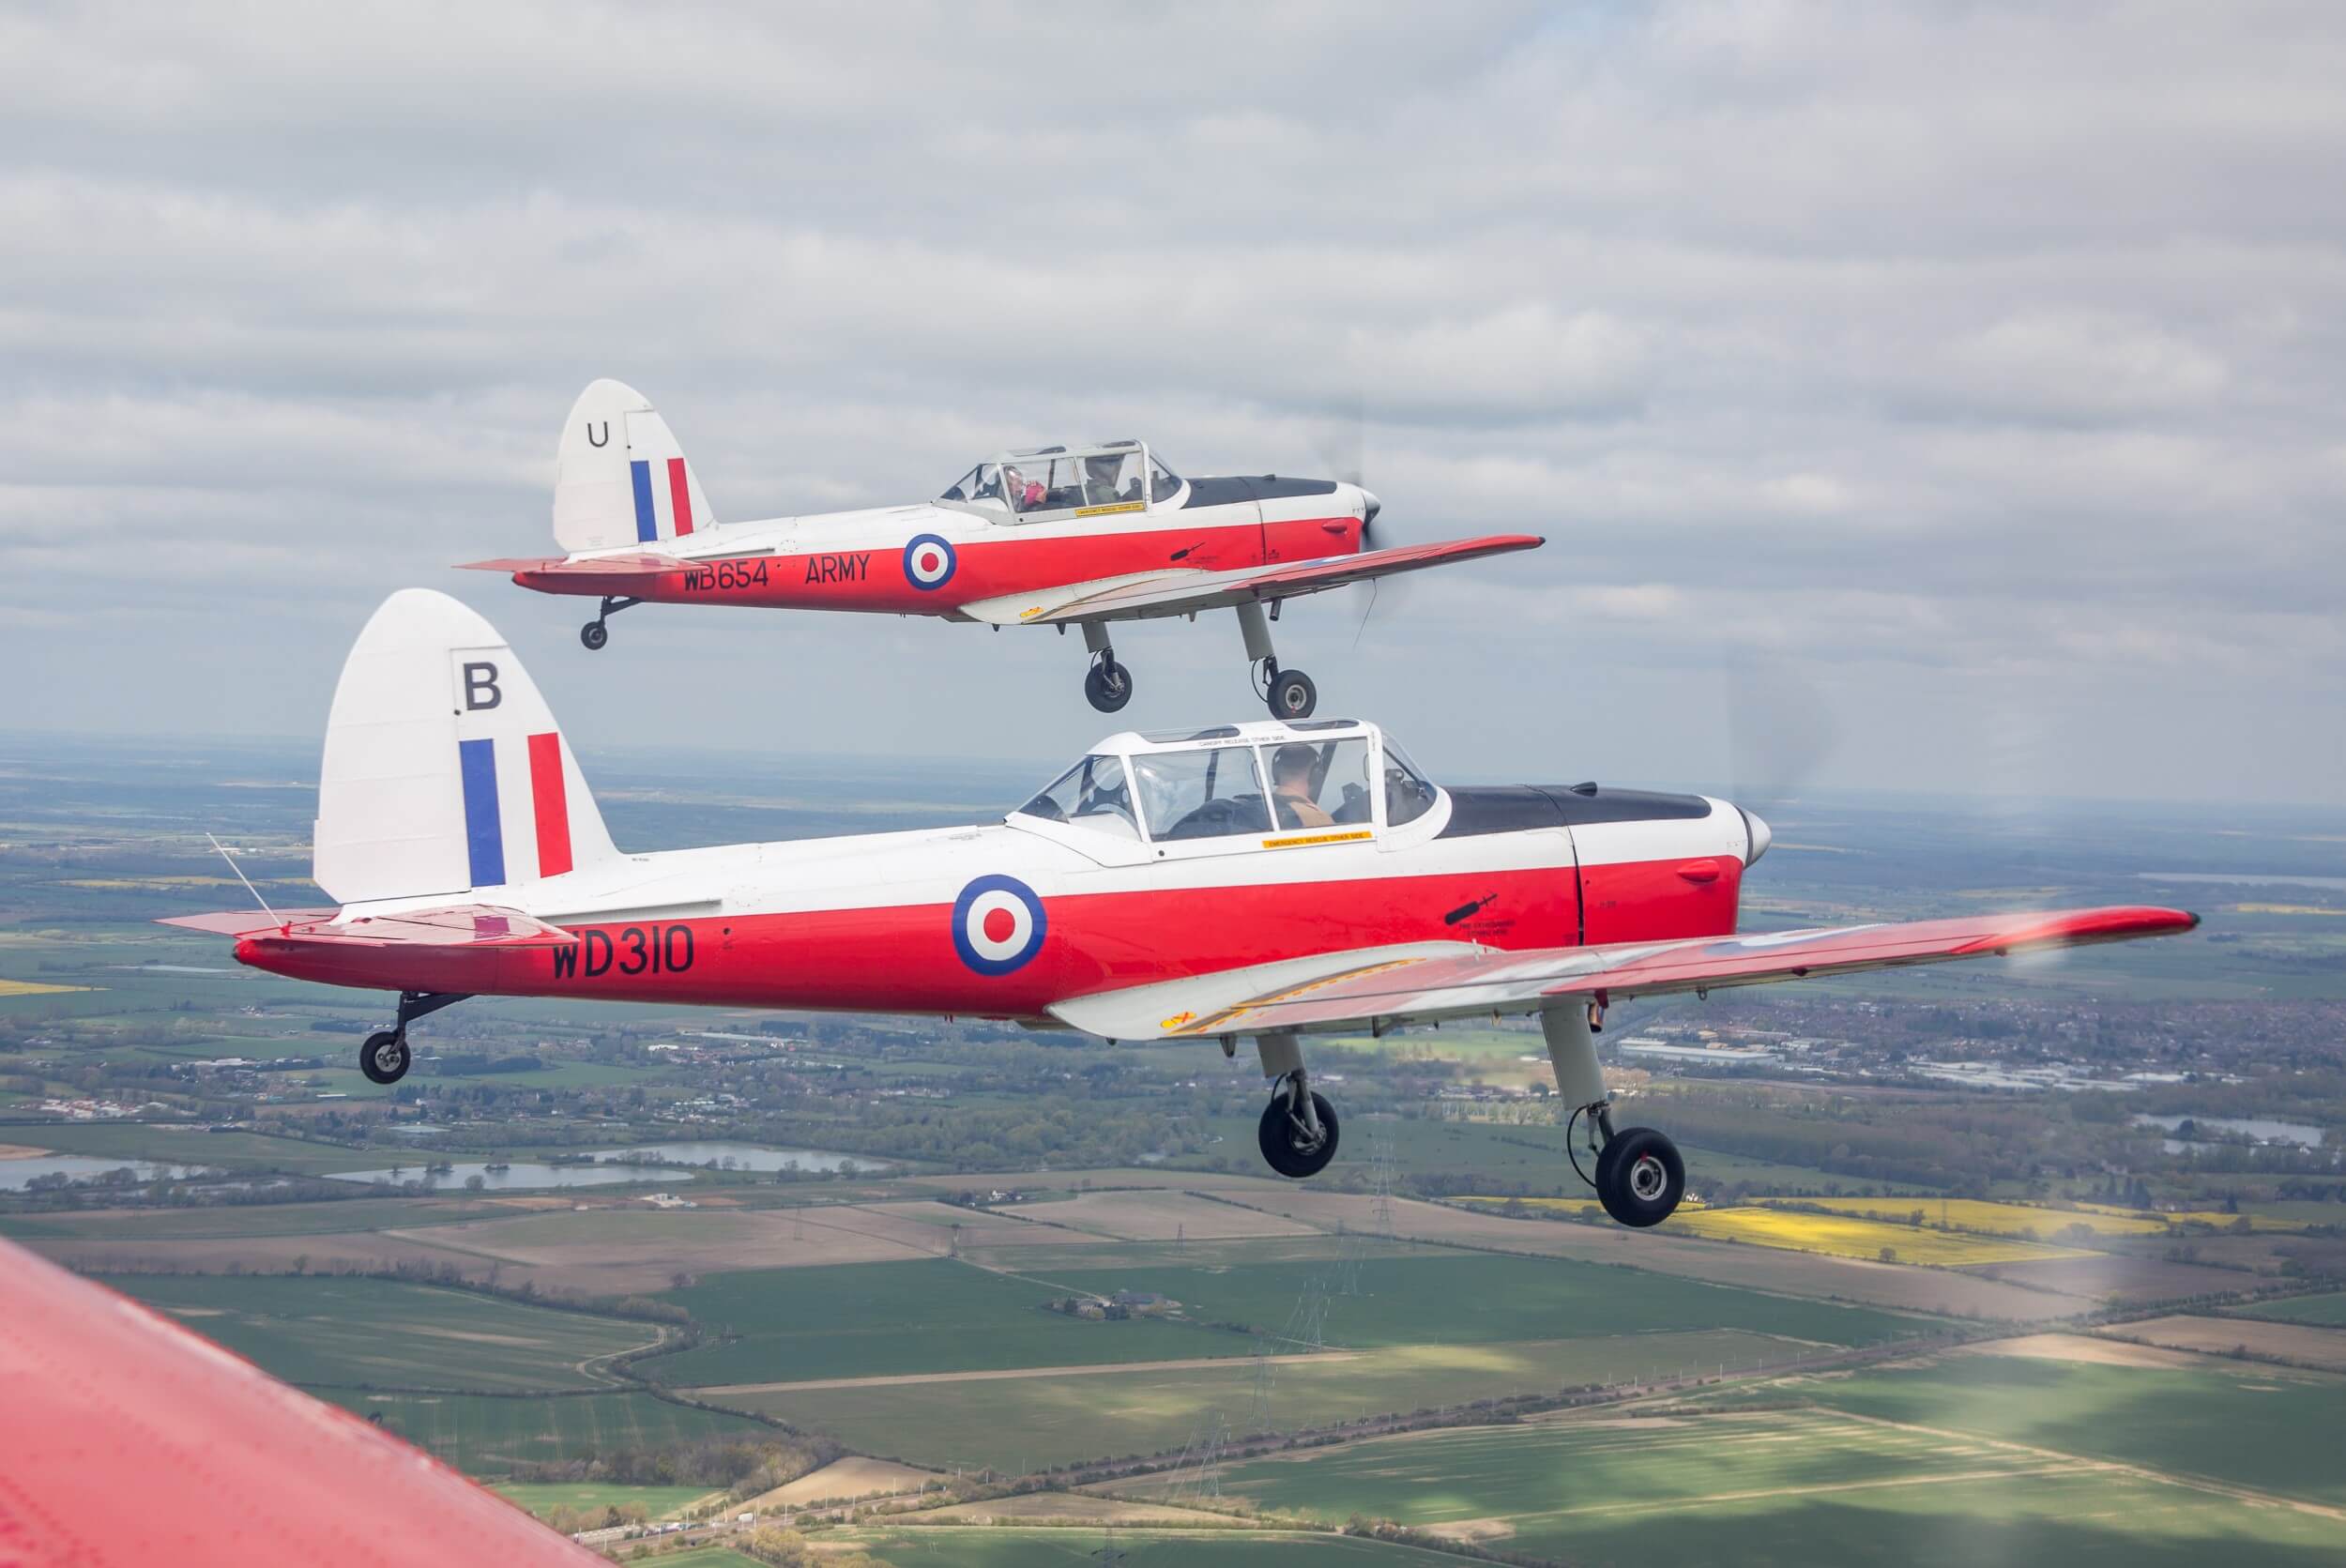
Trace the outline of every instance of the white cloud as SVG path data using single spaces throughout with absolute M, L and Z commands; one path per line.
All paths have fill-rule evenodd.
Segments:
M 1352 595 L 1297 604 L 1280 644 L 1337 708 L 1373 711 L 1463 770 L 1722 776 L 1722 671 L 1787 661 L 1836 709 L 1836 783 L 2341 797 L 2346 664 L 2334 610 L 2346 595 L 2346 209 L 2321 198 L 2346 156 L 2346 20 L 2321 5 L 1478 7 L 1437 20 L 1416 6 L 657 8 L 584 3 L 360 11 L 35 6 L 0 14 L 0 658 L 23 673 L 0 723 L 314 732 L 344 642 L 380 594 L 412 581 L 460 590 L 510 631 L 586 739 L 1054 754 L 1091 737 L 1072 643 L 897 621 L 634 612 L 592 662 L 571 641 L 578 612 L 448 565 L 543 548 L 553 425 L 586 378 L 620 374 L 663 404 L 727 517 L 919 496 L 1000 445 L 1142 434 L 1188 471 L 1307 471 L 1361 459 L 1395 540 L 1494 527 L 1546 533 L 1547 549 L 1389 593 L 1363 632 Z M 1151 723 L 1245 710 L 1235 629 L 1205 623 L 1123 636 Z

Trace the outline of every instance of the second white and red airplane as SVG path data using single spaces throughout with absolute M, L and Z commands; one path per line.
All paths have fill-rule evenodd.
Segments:
M 2172 908 L 2119 906 L 1736 936 L 1741 883 L 1772 842 L 1764 821 L 1719 799 L 1598 787 L 1441 787 L 1374 724 L 1348 720 L 1267 722 L 1110 737 L 1002 819 L 967 827 L 631 855 L 615 848 L 570 747 L 521 662 L 487 621 L 447 595 L 405 589 L 380 606 L 345 662 L 328 725 L 314 838 L 313 877 L 339 908 L 179 917 L 170 922 L 235 936 L 237 960 L 284 976 L 400 993 L 397 1022 L 360 1048 L 366 1076 L 389 1085 L 409 1070 L 411 1022 L 470 995 L 502 995 L 999 1018 L 1119 1040 L 1252 1040 L 1272 1089 L 1258 1138 L 1272 1169 L 1301 1179 L 1325 1169 L 1339 1141 L 1334 1108 L 1307 1084 L 1301 1037 L 1470 1017 L 1537 1016 L 1571 1124 L 1587 1119 L 1600 1200 L 1624 1225 L 1653 1225 L 1674 1210 L 1685 1183 L 1671 1140 L 1652 1128 L 1615 1129 L 1593 1036 L 1609 1003 L 1642 997 L 2187 932 L 2197 917 Z
M 1004 452 L 976 464 L 933 501 L 721 525 L 666 421 L 639 391 L 608 378 L 589 384 L 571 408 L 559 441 L 553 525 L 563 556 L 468 562 L 540 592 L 598 599 L 598 614 L 580 632 L 589 650 L 608 644 L 608 616 L 643 601 L 924 616 L 996 626 L 1080 627 L 1091 658 L 1084 690 L 1096 709 L 1115 712 L 1132 698 L 1133 676 L 1112 649 L 1112 622 L 1234 610 L 1259 693 L 1275 718 L 1307 718 L 1317 708 L 1317 687 L 1302 671 L 1278 664 L 1270 629 L 1287 600 L 1384 576 L 1540 546 L 1540 536 L 1511 534 L 1368 549 L 1380 503 L 1357 483 L 1281 476 L 1181 478 L 1142 442 L 1127 440 Z

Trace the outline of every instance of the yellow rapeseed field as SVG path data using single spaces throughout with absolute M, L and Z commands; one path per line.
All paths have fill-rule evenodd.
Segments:
M 1680 1211 L 1664 1227 L 1707 1238 L 1855 1258 L 1881 1258 L 1886 1247 L 1897 1262 L 1946 1267 L 2094 1256 L 2089 1250 L 1912 1226 L 1852 1215 L 1807 1213 L 1760 1206 Z
M 1957 1230 L 2028 1240 L 2049 1240 L 2068 1227 L 2081 1225 L 2097 1236 L 2161 1235 L 2169 1228 L 2161 1220 L 2121 1210 L 2064 1210 L 2013 1203 L 1917 1196 L 1881 1197 L 1762 1197 L 1754 1200 L 1764 1205 L 1798 1204 L 1861 1217 L 1885 1219 L 1902 1224 L 1916 1210 L 1923 1212 L 1925 1226 L 1947 1225 Z
M 42 995 L 84 991 L 94 988 L 84 986 L 55 984 L 0 979 L 0 997 Z

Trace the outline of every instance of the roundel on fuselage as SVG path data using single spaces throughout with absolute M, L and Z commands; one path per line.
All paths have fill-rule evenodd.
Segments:
M 952 936 L 958 954 L 967 967 L 983 976 L 1006 975 L 1023 967 L 1040 951 L 1047 931 L 1047 917 L 1040 898 L 1024 883 L 1009 875 L 990 875 L 972 879 L 961 891 L 952 911 Z
M 952 578 L 957 565 L 956 552 L 949 541 L 936 534 L 922 534 L 909 540 L 903 553 L 903 569 L 907 582 L 915 588 L 926 591 L 942 587 Z

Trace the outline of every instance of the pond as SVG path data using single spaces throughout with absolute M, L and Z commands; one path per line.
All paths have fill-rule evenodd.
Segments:
M 114 1170 L 129 1169 L 134 1173 L 136 1180 L 142 1183 L 164 1179 L 184 1180 L 207 1173 L 207 1167 L 171 1165 L 117 1158 L 44 1154 L 0 1159 L 0 1191 L 24 1191 L 35 1179 L 59 1174 L 73 1181 L 86 1181 Z
M 889 1168 L 889 1163 L 875 1158 L 800 1149 L 778 1149 L 736 1142 L 681 1141 L 591 1150 L 596 1159 L 602 1162 L 701 1166 L 716 1162 L 722 1169 L 729 1160 L 733 1169 L 760 1172 L 776 1172 L 794 1163 L 802 1171 L 832 1171 L 851 1162 L 859 1171 L 875 1172 Z
M 2243 1134 L 2266 1142 L 2290 1142 L 2312 1149 L 2323 1144 L 2323 1130 L 2316 1125 L 2269 1119 L 2201 1117 L 2136 1114 L 2130 1119 L 2136 1125 L 2158 1127 L 2172 1133 L 2187 1120 L 2198 1130 L 2216 1130 Z
M 687 1176 L 691 1168 L 731 1160 L 733 1170 L 776 1172 L 795 1162 L 801 1171 L 831 1171 L 851 1161 L 859 1171 L 876 1172 L 888 1168 L 885 1161 L 825 1151 L 771 1148 L 734 1142 L 680 1141 L 578 1151 L 594 1162 L 546 1163 L 515 1161 L 498 1170 L 480 1161 L 451 1162 L 451 1168 L 432 1180 L 438 1189 L 464 1188 L 470 1176 L 480 1174 L 484 1190 L 584 1187 L 623 1183 L 672 1181 Z M 334 1179 L 359 1181 L 421 1181 L 427 1175 L 422 1162 L 428 1155 L 412 1164 L 404 1162 L 395 1177 L 389 1168 L 333 1173 Z

